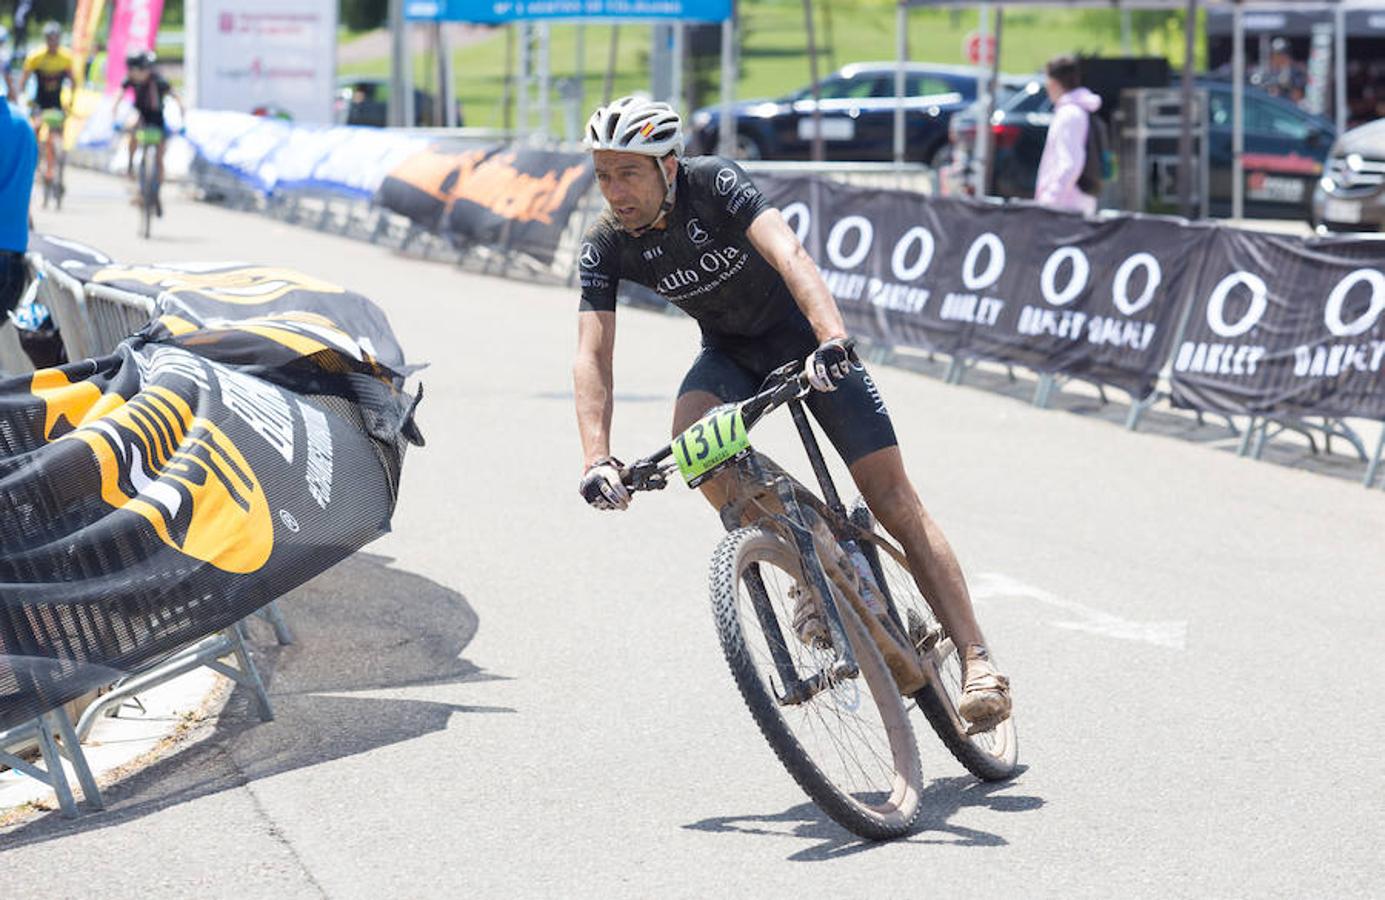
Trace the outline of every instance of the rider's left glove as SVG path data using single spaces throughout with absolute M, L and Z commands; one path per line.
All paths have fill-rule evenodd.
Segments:
M 579 490 L 584 500 L 595 508 L 605 510 L 623 510 L 628 508 L 630 501 L 630 493 L 623 483 L 621 477 L 622 462 L 609 456 L 592 463 L 585 472 L 580 483 Z
M 853 356 L 847 338 L 836 338 L 823 342 L 805 361 L 804 373 L 812 388 L 818 391 L 827 392 L 836 390 L 837 384 L 849 377 L 853 366 Z

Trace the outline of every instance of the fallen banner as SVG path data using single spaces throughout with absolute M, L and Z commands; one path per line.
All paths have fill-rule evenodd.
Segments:
M 389 529 L 406 445 L 422 441 L 412 418 L 416 399 L 403 392 L 401 375 L 384 365 L 327 314 L 290 308 L 283 299 L 255 315 L 196 322 L 179 315 L 164 315 L 108 355 L 0 381 L 0 727 L 12 727 L 231 624 L 316 575 Z M 392 334 L 374 334 L 375 344 L 393 344 Z

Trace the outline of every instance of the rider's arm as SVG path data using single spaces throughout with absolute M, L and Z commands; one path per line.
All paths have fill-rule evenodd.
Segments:
M 800 309 L 810 323 L 819 342 L 847 337 L 847 332 L 839 309 L 816 265 L 777 209 L 767 208 L 757 216 L 746 231 L 747 237 L 758 252 L 781 275 Z
M 613 360 L 615 325 L 615 312 L 588 310 L 578 314 L 578 347 L 573 367 L 574 387 L 579 434 L 582 447 L 584 468 L 610 455 L 610 428 L 613 406 Z

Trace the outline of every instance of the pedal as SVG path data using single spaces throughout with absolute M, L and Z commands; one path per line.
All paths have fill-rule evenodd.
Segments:
M 910 641 L 921 655 L 930 652 L 937 644 L 941 637 L 941 629 L 930 629 L 927 623 L 915 609 L 909 608 L 906 612 L 907 628 Z
M 1010 717 L 1008 712 L 1006 714 L 998 716 L 994 716 L 967 724 L 966 733 L 968 737 L 992 731 Z

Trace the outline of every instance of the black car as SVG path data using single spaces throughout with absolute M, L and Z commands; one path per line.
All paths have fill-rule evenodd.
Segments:
M 1247 175 L 1243 209 L 1248 217 L 1307 219 L 1313 186 L 1318 182 L 1335 136 L 1335 126 L 1327 119 L 1305 112 L 1287 100 L 1273 97 L 1255 88 L 1245 89 L 1243 161 Z M 1053 108 L 1041 79 L 1035 79 L 998 109 L 991 124 L 994 153 L 992 194 L 1003 197 L 1032 197 Z M 1209 212 L 1223 217 L 1231 213 L 1232 177 L 1232 85 L 1225 81 L 1201 79 L 1196 85 L 1208 93 L 1210 185 Z M 1174 170 L 1156 162 L 1150 173 L 1155 194 L 1170 194 Z M 967 146 L 974 140 L 976 118 L 957 117 L 952 124 L 953 139 Z M 1119 152 L 1119 137 L 1111 132 L 1111 150 Z
M 819 82 L 824 153 L 828 160 L 892 161 L 897 62 L 851 64 Z M 905 134 L 906 160 L 930 163 L 947 144 L 947 123 L 951 116 L 976 100 L 979 69 L 927 64 L 905 64 Z M 734 106 L 737 126 L 736 156 L 747 159 L 811 160 L 812 154 L 814 96 L 809 86 L 780 99 L 741 101 Z M 721 107 L 712 105 L 695 111 L 691 118 L 690 153 L 715 153 L 718 147 Z

